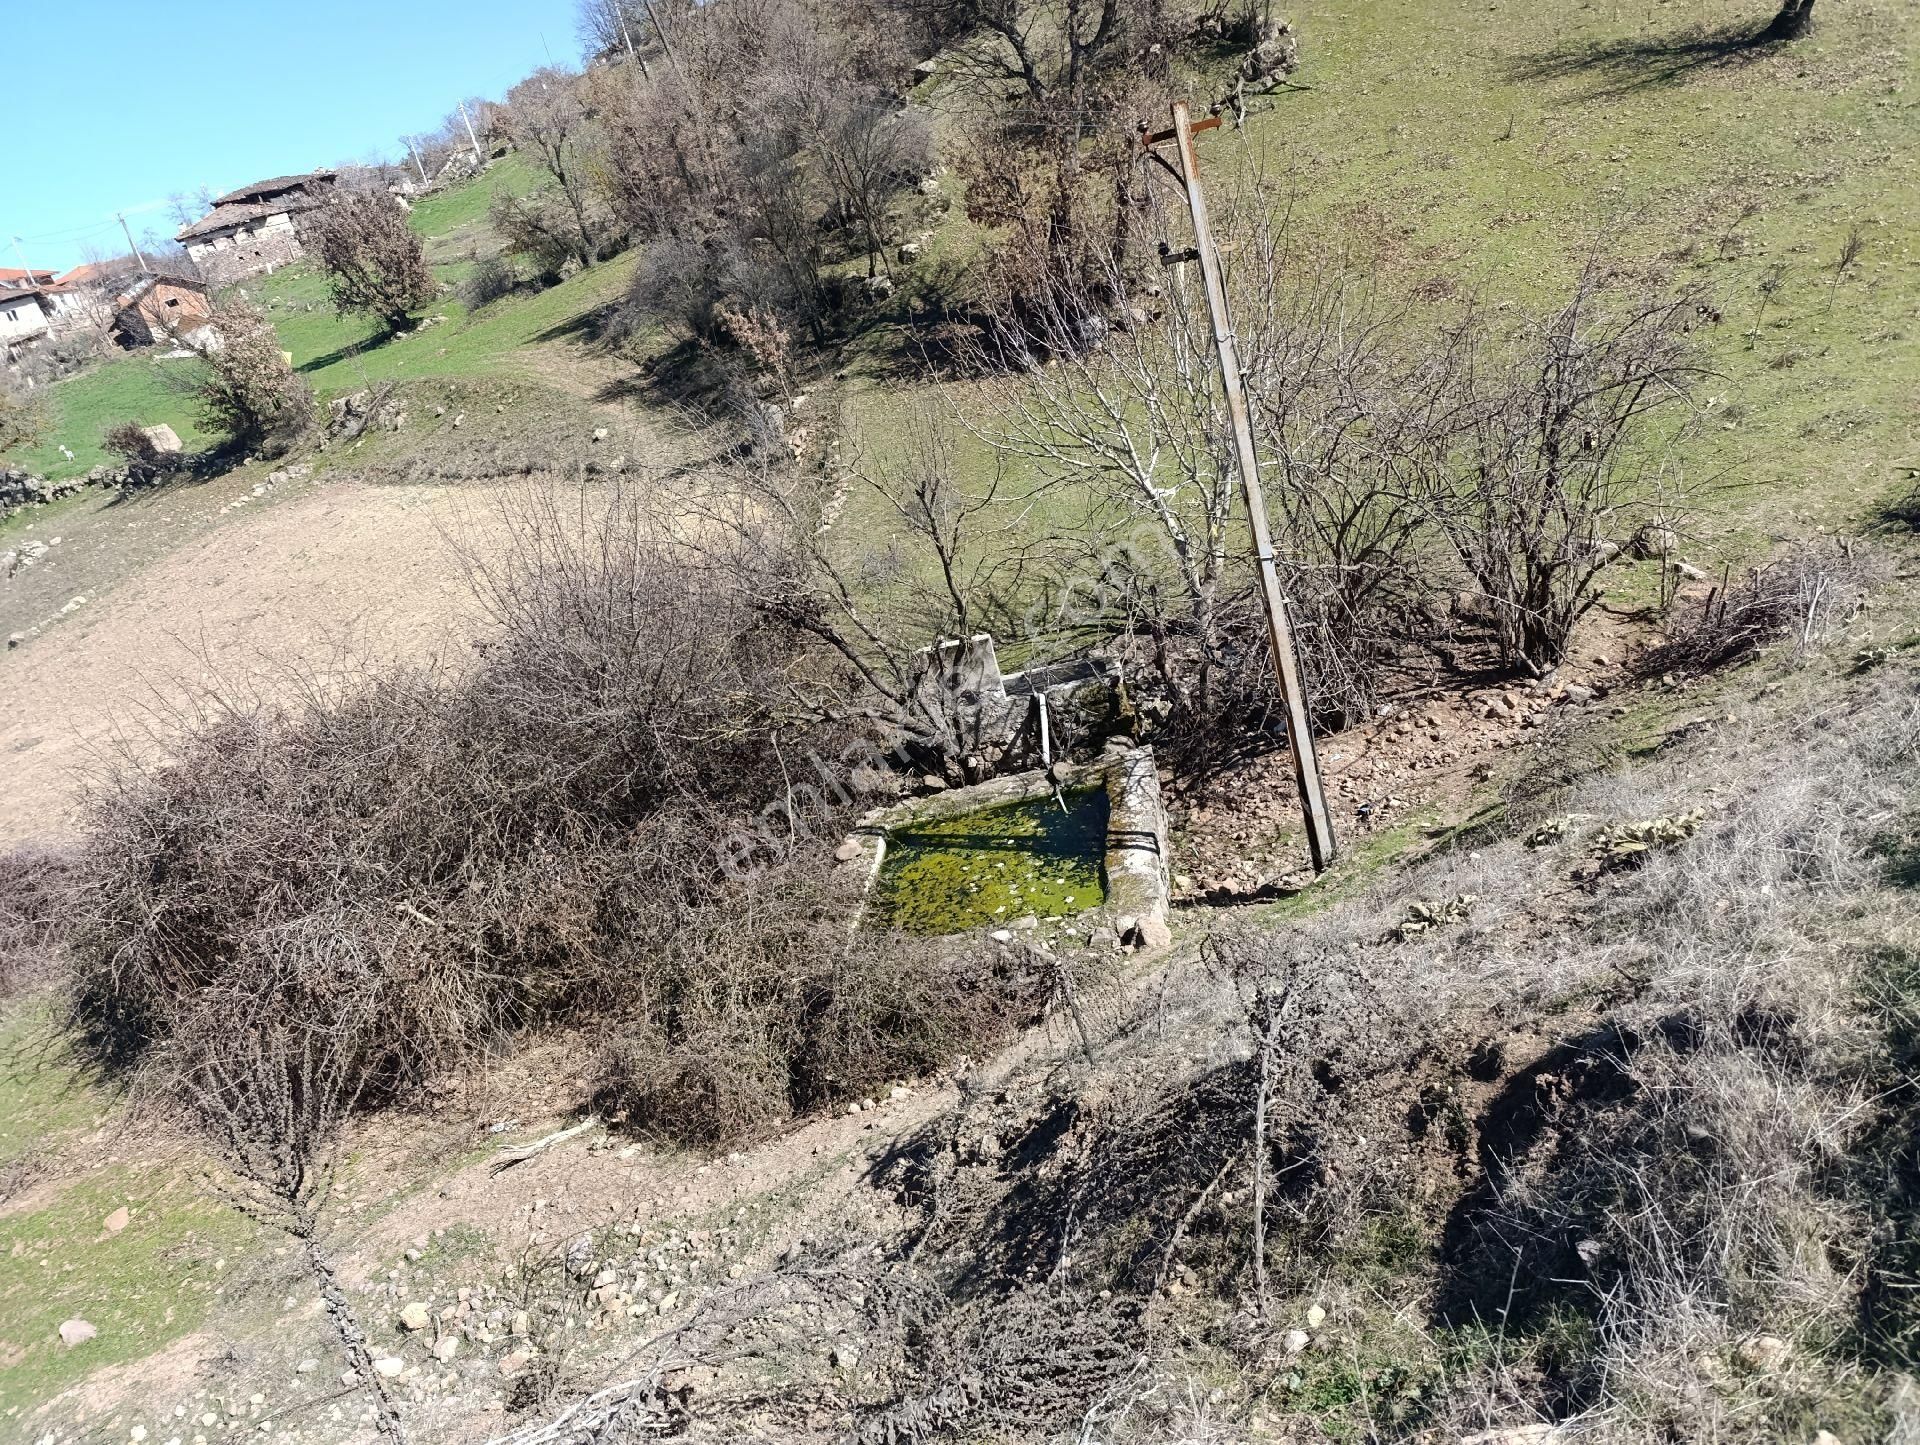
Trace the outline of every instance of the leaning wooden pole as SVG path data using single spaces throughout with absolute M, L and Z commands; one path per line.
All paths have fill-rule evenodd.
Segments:
M 1285 598 L 1281 594 L 1234 332 L 1231 325 L 1219 256 L 1214 242 L 1200 179 L 1193 130 L 1186 101 L 1173 101 L 1170 133 L 1145 136 L 1149 151 L 1157 141 L 1170 138 L 1177 144 L 1179 172 L 1196 235 L 1196 254 L 1204 284 L 1246 507 L 1248 512 L 1273 656 L 1287 716 L 1288 734 L 1313 868 L 1319 873 L 1331 865 L 1337 853 L 1317 761 Z M 1218 124 L 1217 118 L 1202 124 L 1205 129 Z

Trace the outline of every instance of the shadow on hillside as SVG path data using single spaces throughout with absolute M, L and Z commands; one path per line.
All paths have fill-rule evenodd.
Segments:
M 1735 69 L 1775 50 L 1784 40 L 1769 27 L 1695 29 L 1664 37 L 1653 36 L 1571 45 L 1514 61 L 1506 77 L 1515 83 L 1592 79 L 1597 87 L 1580 98 L 1590 100 L 1614 97 L 1638 91 L 1682 84 L 1704 71 Z
M 379 349 L 390 342 L 414 333 L 408 332 L 384 335 L 359 342 L 349 344 L 312 358 L 294 368 L 301 373 L 315 373 L 360 355 Z

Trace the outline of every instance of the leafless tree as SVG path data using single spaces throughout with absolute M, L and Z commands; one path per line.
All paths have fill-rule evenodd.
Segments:
M 587 152 L 595 141 L 579 77 L 551 66 L 537 70 L 507 93 L 506 124 L 515 144 L 551 176 L 571 212 L 579 238 L 578 259 L 585 266 L 597 258 L 602 238 L 595 220 Z
M 1422 347 L 1397 309 L 1379 299 L 1340 257 L 1287 249 L 1283 216 L 1224 205 L 1219 234 L 1233 261 L 1228 283 L 1283 584 L 1295 610 L 1316 708 L 1323 721 L 1350 717 L 1368 705 L 1404 631 L 1396 615 L 1433 586 L 1419 541 L 1427 523 L 1419 489 L 1450 422 L 1446 351 Z M 1173 705 L 1192 723 L 1240 712 L 1267 691 L 1265 646 L 1251 601 L 1236 455 L 1226 417 L 1210 316 L 1197 278 L 1177 270 L 1120 306 L 1102 305 L 1099 294 L 1040 312 L 1024 332 L 1028 367 L 990 381 L 1003 421 L 986 431 L 995 444 L 1031 459 L 1050 486 L 1086 500 L 1085 525 L 1098 536 L 1152 542 L 1131 552 L 1158 583 L 1134 589 L 1139 606 L 1130 622 L 1144 630 Z M 1100 291 L 1125 290 L 1126 276 L 1114 271 Z
M 889 201 L 904 183 L 928 169 L 933 153 L 931 133 L 923 118 L 872 100 L 847 105 L 820 138 L 816 157 L 836 201 L 859 224 L 865 239 L 868 275 L 873 276 L 876 256 L 891 275 L 891 265 L 886 253 L 892 240 L 888 219 Z
M 175 1019 L 166 1046 L 149 1064 L 149 1077 L 171 1074 L 168 1092 L 185 1099 L 203 1134 L 232 1172 L 223 1192 L 243 1212 L 290 1235 L 319 1293 L 351 1371 L 373 1400 L 375 1426 L 384 1439 L 404 1445 L 405 1432 L 323 1238 L 320 1214 L 330 1195 L 343 1126 L 372 1080 L 367 1034 L 383 1026 L 377 990 L 349 985 L 330 996 L 307 993 L 302 984 L 316 972 L 336 971 L 342 981 L 365 975 L 352 961 L 352 942 L 312 928 L 282 933 L 283 968 L 265 992 L 216 988 L 189 999 L 184 1013 Z
M 1430 491 L 1430 517 L 1490 607 L 1497 639 L 1506 662 L 1540 675 L 1559 663 L 1575 626 L 1600 598 L 1593 581 L 1610 556 L 1608 531 L 1632 533 L 1653 503 L 1659 439 L 1649 428 L 1655 414 L 1672 408 L 1689 421 L 1691 391 L 1706 372 L 1688 334 L 1700 307 L 1698 294 L 1687 291 L 1628 301 L 1610 287 L 1607 264 L 1597 260 L 1587 265 L 1569 302 L 1504 347 L 1488 334 L 1484 318 L 1471 317 L 1459 337 L 1465 353 L 1466 414 L 1440 484 Z

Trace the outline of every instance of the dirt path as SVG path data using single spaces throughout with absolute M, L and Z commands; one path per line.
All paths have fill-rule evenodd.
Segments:
M 7 784 L 0 796 L 0 845 L 68 836 L 82 776 L 118 734 L 139 731 L 153 711 L 208 685 L 269 686 L 290 667 L 330 669 L 356 656 L 430 656 L 460 642 L 474 607 L 447 539 L 497 526 L 498 489 L 484 486 L 368 485 L 346 479 L 287 488 L 238 515 L 223 515 L 204 493 L 189 499 L 196 515 L 171 527 L 178 545 L 134 560 L 123 577 L 107 578 L 94 568 L 87 602 L 0 656 L 0 752 Z M 61 544 L 78 579 L 87 550 L 125 522 L 111 510 L 73 520 Z

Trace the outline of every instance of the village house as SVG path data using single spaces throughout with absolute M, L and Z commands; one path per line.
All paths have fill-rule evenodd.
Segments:
M 125 346 L 134 347 L 190 340 L 211 320 L 211 306 L 207 284 L 185 277 L 148 274 L 134 279 L 114 296 L 111 327 L 114 338 Z
M 86 329 L 104 330 L 112 320 L 114 287 L 127 279 L 100 263 L 89 262 L 73 268 L 60 276 L 44 289 L 53 309 L 51 319 L 53 330 L 57 333 Z
M 19 351 L 51 333 L 54 307 L 42 283 L 17 280 L 11 283 L 0 281 L 0 356 L 10 360 Z
M 298 218 L 326 204 L 334 188 L 338 174 L 330 170 L 273 178 L 219 196 L 208 214 L 176 234 L 200 272 L 213 285 L 226 285 L 249 276 L 271 272 L 303 255 Z

